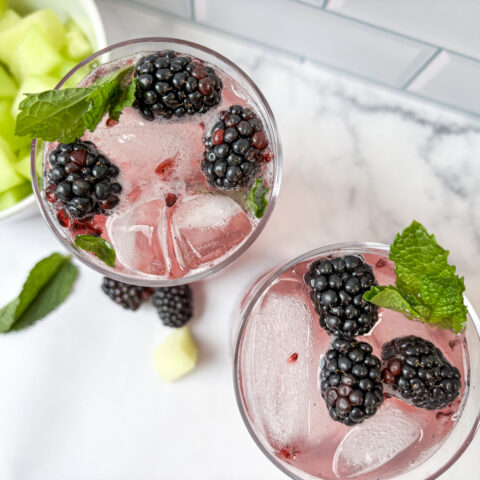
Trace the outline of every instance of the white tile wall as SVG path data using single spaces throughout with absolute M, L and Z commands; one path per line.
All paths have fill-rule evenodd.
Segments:
M 195 20 L 205 25 L 257 41 L 329 66 L 392 86 L 401 87 L 435 52 L 434 48 L 395 36 L 361 24 L 355 23 L 307 4 L 285 0 L 194 0 Z
M 480 114 L 480 67 L 479 63 L 470 59 L 457 55 L 446 52 L 441 52 L 432 62 L 410 85 L 407 90 L 432 100 L 475 114 Z
M 133 0 L 133 2 L 153 7 L 160 10 L 165 12 L 188 20 L 192 20 L 192 11 L 191 7 L 192 3 L 191 0 Z
M 382 27 L 467 55 L 480 59 L 480 0 L 329 0 L 326 9 Z

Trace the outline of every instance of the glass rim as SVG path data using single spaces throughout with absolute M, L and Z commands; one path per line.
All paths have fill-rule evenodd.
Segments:
M 343 253 L 354 252 L 369 252 L 380 251 L 386 253 L 390 252 L 390 245 L 372 242 L 341 242 L 320 247 L 309 251 L 268 271 L 256 281 L 260 283 L 249 287 L 257 289 L 241 313 L 240 324 L 236 332 L 234 340 L 233 379 L 235 397 L 238 409 L 249 434 L 262 453 L 283 473 L 294 480 L 304 480 L 286 467 L 281 461 L 266 448 L 254 430 L 252 423 L 249 419 L 245 402 L 243 401 L 240 384 L 240 377 L 238 373 L 241 341 L 251 313 L 254 307 L 273 281 L 292 267 L 311 258 L 317 257 L 339 251 Z M 447 471 L 462 455 L 475 437 L 480 425 L 480 408 L 474 421 L 464 440 L 449 460 L 424 480 L 434 480 Z M 465 304 L 476 330 L 477 336 L 480 336 L 480 319 L 468 298 L 464 295 Z M 415 469 L 410 472 L 415 473 Z M 317 477 L 309 476 L 313 479 Z
M 60 89 L 68 79 L 87 64 L 99 57 L 121 48 L 139 44 L 156 44 L 163 43 L 176 44 L 197 50 L 214 58 L 220 62 L 220 67 L 224 64 L 235 72 L 244 81 L 257 97 L 256 99 L 263 107 L 270 126 L 271 146 L 274 153 L 273 166 L 273 181 L 270 198 L 264 214 L 252 232 L 240 246 L 216 264 L 197 273 L 176 279 L 155 278 L 151 275 L 141 278 L 135 278 L 130 275 L 111 270 L 106 266 L 91 260 L 89 256 L 79 253 L 66 238 L 60 235 L 60 229 L 52 217 L 50 210 L 43 197 L 37 181 L 36 157 L 39 144 L 38 138 L 32 140 L 30 153 L 31 159 L 30 169 L 33 192 L 42 215 L 52 233 L 73 256 L 85 265 L 103 275 L 116 280 L 136 285 L 152 287 L 164 287 L 196 282 L 220 271 L 238 259 L 252 245 L 262 232 L 271 216 L 276 205 L 281 184 L 283 165 L 282 147 L 279 136 L 278 126 L 271 108 L 264 95 L 251 78 L 236 64 L 216 51 L 193 42 L 169 37 L 143 37 L 120 42 L 99 50 L 80 62 L 64 76 L 56 86 L 55 90 Z

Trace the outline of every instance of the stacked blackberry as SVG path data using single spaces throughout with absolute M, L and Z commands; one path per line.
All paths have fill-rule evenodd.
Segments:
M 46 188 L 47 199 L 52 202 L 57 201 L 64 206 L 71 217 L 80 218 L 99 213 L 108 214 L 119 202 L 118 194 L 122 191 L 122 186 L 114 180 L 119 175 L 119 168 L 110 162 L 105 156 L 100 153 L 92 142 L 78 140 L 68 144 L 61 144 L 49 154 L 49 161 L 51 168 L 48 174 L 49 183 Z
M 172 118 L 172 116 L 181 117 L 187 114 L 192 115 L 198 113 L 203 114 L 221 101 L 222 82 L 213 68 L 203 65 L 199 60 L 195 60 L 187 56 L 177 54 L 172 51 L 161 51 L 142 58 L 137 62 L 135 76 L 137 82 L 135 106 L 146 120 L 152 120 L 156 117 Z
M 378 307 L 366 301 L 363 296 L 373 285 L 377 285 L 372 268 L 360 256 L 349 256 L 320 259 L 311 264 L 305 276 L 305 282 L 310 288 L 310 296 L 316 311 L 320 316 L 320 325 L 333 336 L 330 347 L 322 361 L 320 374 L 321 392 L 331 417 L 349 426 L 355 425 L 374 415 L 383 401 L 383 384 L 387 386 L 389 393 L 408 402 L 417 407 L 429 409 L 441 409 L 449 405 L 459 395 L 461 387 L 460 372 L 446 360 L 441 351 L 427 340 L 414 336 L 397 338 L 383 345 L 382 352 L 382 361 L 372 353 L 372 348 L 367 342 L 357 342 L 353 337 L 366 334 L 373 328 L 378 319 Z

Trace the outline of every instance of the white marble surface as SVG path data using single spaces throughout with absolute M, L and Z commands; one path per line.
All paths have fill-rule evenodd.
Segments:
M 451 252 L 451 259 L 466 278 L 467 292 L 474 305 L 480 309 L 480 189 L 480 126 L 460 116 L 346 79 L 275 53 L 166 17 L 155 16 L 149 10 L 128 8 L 119 2 L 100 1 L 110 43 L 140 36 L 172 36 L 196 41 L 217 50 L 241 66 L 259 85 L 276 113 L 284 148 L 284 180 L 278 205 L 264 233 L 240 260 L 216 277 L 196 286 L 197 316 L 191 326 L 201 348 L 199 368 L 176 384 L 166 385 L 157 376 L 151 356 L 168 331 L 162 327 L 151 307 L 134 314 L 120 310 L 99 292 L 100 277 L 83 267 L 73 295 L 51 316 L 27 331 L 0 336 L 0 478 L 5 480 L 114 479 L 280 480 L 285 477 L 260 453 L 244 428 L 234 400 L 231 378 L 230 331 L 235 304 L 241 293 L 263 270 L 314 247 L 340 241 L 359 240 L 390 242 L 394 235 L 414 218 L 424 223 Z M 17 293 L 26 272 L 36 260 L 60 247 L 39 216 L 28 221 L 0 225 L 1 305 Z M 471 477 L 480 467 L 480 436 L 450 471 L 440 477 L 445 480 Z

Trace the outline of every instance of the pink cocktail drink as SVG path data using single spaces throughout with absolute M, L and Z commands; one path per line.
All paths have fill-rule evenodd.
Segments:
M 44 192 L 40 193 L 44 212 L 56 234 L 69 244 L 73 243 L 76 236 L 85 234 L 99 236 L 111 244 L 116 254 L 116 268 L 108 268 L 95 255 L 76 250 L 76 254 L 93 267 L 109 276 L 131 283 L 155 285 L 182 283 L 200 278 L 225 266 L 248 247 L 263 227 L 274 205 L 279 183 L 281 156 L 273 119 L 266 103 L 257 88 L 239 69 L 225 59 L 201 47 L 177 41 L 137 42 L 118 46 L 96 56 L 110 60 L 97 66 L 80 82 L 80 86 L 87 87 L 130 65 L 136 65 L 137 101 L 132 107 L 125 108 L 117 123 L 105 115 L 93 132 L 87 131 L 79 141 L 87 146 L 87 156 L 91 154 L 89 145 L 116 167 L 119 173 L 109 181 L 121 185 L 121 193 L 114 192 L 112 209 L 108 203 L 109 199 L 97 202 L 85 215 L 77 215 L 75 208 L 71 208 L 72 200 L 60 202 L 55 190 L 62 192 L 64 178 L 52 185 L 52 170 L 59 167 L 49 161 L 50 155 L 63 147 L 56 142 L 46 145 L 44 157 Z M 159 68 L 149 74 L 140 69 L 149 55 L 159 62 L 187 59 L 198 65 L 187 72 L 185 65 L 179 64 L 186 79 L 193 82 L 193 94 L 208 93 L 208 84 L 202 90 L 202 74 L 216 79 L 213 104 L 189 113 L 180 110 L 154 115 L 151 104 L 141 103 L 150 95 L 157 95 L 158 106 L 164 97 L 152 90 L 173 86 L 159 80 L 166 70 Z M 258 179 L 268 191 L 264 196 L 268 203 L 264 217 L 259 219 L 248 203 L 248 195 Z M 146 77 L 154 78 L 151 91 L 144 94 L 138 86 Z M 189 86 L 177 82 L 180 94 L 187 97 Z M 209 171 L 209 152 L 216 152 Z M 235 146 L 235 140 L 246 142 L 248 149 L 241 144 Z M 230 138 L 222 139 L 230 126 Z M 227 148 L 228 157 L 220 148 Z M 90 195 L 95 200 L 95 190 Z M 252 154 L 247 160 L 249 148 Z
M 326 248 L 323 253 L 309 254 L 261 278 L 250 291 L 242 304 L 242 321 L 238 334 L 235 355 L 235 381 L 238 403 L 247 426 L 259 446 L 273 462 L 294 479 L 318 478 L 328 480 L 343 478 L 367 479 L 412 478 L 434 478 L 458 457 L 468 435 L 473 435 L 478 421 L 478 410 L 472 397 L 478 394 L 472 387 L 472 375 L 478 380 L 478 367 L 472 364 L 472 349 L 478 349 L 478 337 L 473 321 L 468 319 L 467 336 L 422 323 L 409 320 L 399 313 L 380 308 L 378 321 L 368 334 L 355 338 L 359 342 L 369 342 L 374 354 L 381 359 L 382 346 L 396 338 L 414 335 L 432 342 L 443 354 L 446 360 L 460 372 L 461 390 L 453 402 L 441 409 L 430 410 L 416 407 L 384 388 L 384 399 L 374 415 L 355 425 L 348 426 L 332 419 L 321 391 L 321 370 L 327 360 L 325 356 L 333 339 L 321 325 L 310 296 L 310 289 L 304 279 L 310 265 L 319 258 L 344 255 L 360 255 L 371 268 L 380 286 L 395 283 L 394 264 L 388 258 L 388 249 L 375 247 L 371 248 L 354 245 L 338 249 Z

